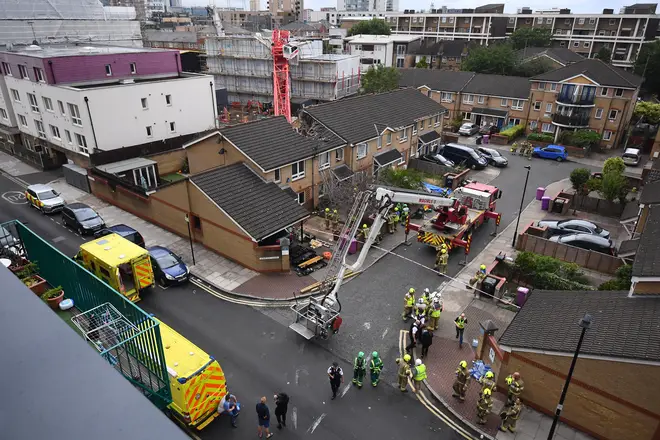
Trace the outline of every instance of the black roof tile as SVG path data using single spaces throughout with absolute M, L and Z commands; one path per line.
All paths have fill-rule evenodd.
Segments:
M 585 313 L 591 314 L 593 318 L 591 329 L 587 330 L 581 350 L 583 354 L 647 361 L 660 361 L 660 298 L 628 297 L 628 292 L 599 291 L 534 291 L 500 338 L 500 344 L 514 348 L 543 350 L 566 353 L 574 353 L 581 331 L 578 323 Z
M 425 144 L 433 141 L 440 138 L 441 137 L 439 133 L 437 131 L 433 130 L 419 136 L 419 139 Z
M 332 172 L 339 181 L 343 181 L 348 179 L 354 175 L 354 173 L 347 165 L 343 164 L 332 169 Z
M 390 150 L 382 152 L 378 154 L 374 155 L 374 159 L 379 165 L 384 166 L 388 165 L 397 161 L 401 160 L 403 156 L 397 149 L 390 149 Z
M 626 204 L 622 213 L 620 217 L 620 221 L 623 221 L 637 218 L 639 214 L 639 201 L 631 201 Z
M 220 133 L 266 172 L 313 156 L 315 146 L 318 153 L 342 146 L 346 143 L 332 133 L 325 133 L 322 140 L 316 140 L 302 135 L 296 132 L 283 116 L 279 116 L 220 129 Z
M 350 144 L 353 144 L 371 139 L 377 136 L 378 130 L 388 127 L 395 129 L 411 125 L 417 120 L 435 115 L 446 113 L 446 109 L 441 105 L 413 88 L 407 88 L 385 93 L 365 95 L 352 98 L 348 98 L 305 108 L 305 112 Z
M 260 241 L 309 216 L 308 211 L 298 204 L 290 194 L 279 188 L 276 184 L 265 182 L 247 166 L 241 162 L 229 166 L 217 168 L 193 176 L 189 179 L 215 203 L 254 240 Z
M 482 74 L 459 71 L 447 71 L 431 69 L 399 69 L 401 74 L 399 82 L 400 87 L 417 87 L 426 86 L 436 91 L 457 92 L 521 99 L 528 99 L 531 87 L 530 78 L 489 74 Z
M 544 55 L 551 58 L 564 65 L 566 65 L 586 59 L 583 56 L 567 48 L 557 47 L 527 47 L 516 52 L 517 58 L 523 61 L 533 59 Z
M 651 205 L 649 211 L 640 240 L 640 244 L 637 250 L 632 271 L 633 276 L 652 277 L 660 276 L 660 252 L 657 251 L 660 249 L 660 207 Z
M 646 184 L 643 188 L 640 197 L 640 203 L 646 205 L 651 205 L 660 203 L 660 181 L 650 183 Z
M 529 99 L 531 84 L 529 78 L 523 77 L 509 76 L 490 74 L 475 74 L 475 76 L 468 82 L 462 92 L 474 94 L 495 96 L 522 99 Z
M 625 240 L 621 242 L 618 251 L 618 257 L 627 257 L 634 256 L 639 246 L 640 241 L 639 237 L 635 239 Z
M 509 114 L 507 110 L 498 109 L 484 108 L 473 108 L 472 111 L 473 114 L 480 115 L 492 116 L 501 117 L 505 117 Z
M 610 65 L 598 59 L 585 59 L 555 70 L 541 74 L 531 78 L 531 80 L 557 82 L 583 74 L 590 79 L 603 86 L 612 87 L 631 88 L 635 89 L 641 85 L 643 79 L 640 77 L 624 70 Z
M 400 87 L 416 87 L 427 86 L 433 90 L 449 92 L 457 92 L 461 91 L 475 74 L 472 72 L 460 72 L 430 69 L 399 69 L 400 75 L 399 83 Z

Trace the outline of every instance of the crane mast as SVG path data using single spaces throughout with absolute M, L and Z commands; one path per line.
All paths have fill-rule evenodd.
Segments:
M 273 90 L 274 96 L 273 100 L 274 106 L 274 116 L 283 115 L 290 124 L 291 122 L 290 87 L 289 66 L 289 62 L 284 52 L 284 47 L 289 43 L 289 32 L 284 30 L 274 29 L 272 33 L 273 80 Z

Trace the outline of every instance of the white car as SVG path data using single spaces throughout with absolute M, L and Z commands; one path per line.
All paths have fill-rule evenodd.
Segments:
M 460 135 L 470 136 L 475 134 L 479 131 L 479 127 L 477 124 L 469 123 L 464 123 L 460 128 L 458 132 L 459 132 Z

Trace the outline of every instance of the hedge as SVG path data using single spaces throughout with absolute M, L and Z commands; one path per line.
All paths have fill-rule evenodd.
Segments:
M 536 133 L 532 133 L 527 136 L 527 140 L 532 141 L 548 142 L 549 143 L 554 141 L 554 136 L 550 134 Z
M 506 136 L 509 140 L 510 141 L 522 135 L 523 134 L 525 129 L 524 125 L 519 124 L 510 128 L 500 132 L 499 135 L 504 136 Z

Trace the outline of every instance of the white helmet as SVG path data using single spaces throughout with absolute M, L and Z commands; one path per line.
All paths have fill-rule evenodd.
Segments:
M 422 363 L 421 359 L 416 359 L 415 364 L 417 366 L 421 365 Z
M 430 295 L 430 290 L 429 288 L 425 288 L 424 291 L 425 295 L 428 295 L 426 296 Z

